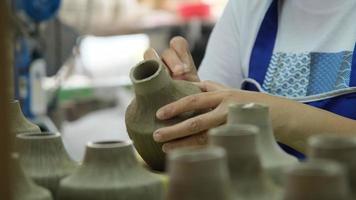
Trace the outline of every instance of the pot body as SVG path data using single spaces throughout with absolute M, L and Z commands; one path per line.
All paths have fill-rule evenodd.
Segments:
M 18 156 L 17 154 L 13 154 L 11 158 L 12 165 L 12 171 L 11 169 L 13 180 L 12 190 L 13 200 L 52 200 L 52 197 L 50 192 L 44 188 L 41 187 L 37 185 L 30 179 L 25 175 L 19 163 Z
M 354 197 L 356 198 L 356 137 L 349 137 L 343 136 L 345 137 L 334 135 L 317 135 L 312 137 L 308 141 L 308 154 L 311 159 L 326 159 L 335 161 L 341 164 L 346 168 L 348 175 L 347 177 Z
M 22 110 L 21 109 L 19 101 L 15 100 L 17 101 L 14 101 L 10 102 L 9 106 L 10 110 L 10 118 L 11 130 L 14 134 L 29 133 L 41 133 L 41 131 L 39 127 L 28 120 L 26 118 L 23 114 Z
M 44 187 L 51 191 L 52 195 L 56 200 L 59 183 L 60 180 L 65 177 L 72 173 L 78 166 L 75 162 L 71 160 L 66 152 L 59 133 L 55 134 L 45 133 L 38 134 L 21 134 L 17 135 L 16 146 L 18 151 L 20 155 L 20 162 L 26 174 L 39 185 Z
M 141 200 L 163 200 L 163 183 L 161 182 L 159 177 L 145 170 L 138 162 L 135 156 L 132 144 L 128 142 L 100 142 L 98 143 L 91 143 L 87 145 L 84 161 L 80 168 L 72 175 L 62 180 L 60 188 L 59 197 L 60 200 Z
M 183 97 L 201 92 L 198 87 L 186 81 L 178 81 L 172 80 L 163 65 L 153 60 L 149 60 L 138 64 L 137 66 L 133 68 L 130 75 L 135 91 L 135 98 L 128 107 L 126 113 L 126 123 L 127 131 L 135 146 L 138 152 L 145 161 L 153 170 L 162 171 L 165 169 L 165 155 L 162 150 L 162 145 L 153 140 L 153 132 L 158 129 L 163 127 L 172 125 L 187 119 L 196 115 L 198 113 L 186 113 L 171 119 L 162 121 L 156 118 L 156 111 L 160 108 Z
M 272 178 L 275 183 L 279 185 L 283 185 L 283 169 L 294 164 L 299 163 L 297 159 L 283 151 L 278 145 L 275 138 L 269 114 L 269 108 L 264 105 L 251 103 L 249 104 L 234 104 L 230 105 L 229 109 L 228 118 L 228 124 L 248 124 L 253 125 L 259 128 L 259 135 L 257 138 L 257 148 L 258 152 L 261 157 L 262 166 L 266 171 L 268 175 Z
M 286 182 L 284 195 L 283 199 L 286 200 L 344 200 L 350 200 L 350 196 L 349 189 L 346 179 L 346 174 L 345 170 L 341 165 L 337 163 L 332 161 L 322 160 L 313 160 L 305 163 L 301 163 L 290 168 L 286 172 L 287 178 Z
M 280 198 L 280 190 L 269 178 L 262 167 L 261 160 L 257 150 L 257 146 L 258 128 L 251 125 L 235 125 L 227 124 L 209 131 L 209 144 L 215 146 L 219 146 L 225 149 L 227 156 L 228 165 L 231 178 L 232 188 L 236 197 L 240 199 L 257 200 L 272 200 Z
M 234 199 L 230 186 L 230 180 L 228 171 L 225 151 L 219 147 L 208 147 L 200 148 L 183 148 L 171 151 L 168 156 L 168 172 L 170 177 L 170 181 L 166 200 L 219 200 L 229 200 Z

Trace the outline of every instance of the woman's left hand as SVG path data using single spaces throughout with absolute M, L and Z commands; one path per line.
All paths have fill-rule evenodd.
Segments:
M 228 110 L 228 105 L 232 102 L 246 103 L 251 101 L 252 96 L 256 98 L 260 94 L 258 93 L 236 90 L 231 89 L 216 83 L 209 81 L 202 81 L 204 82 L 194 83 L 203 91 L 202 93 L 185 97 L 177 101 L 167 105 L 158 110 L 157 114 L 157 118 L 163 120 L 169 119 L 186 112 L 201 110 L 211 110 L 208 112 L 197 116 L 169 127 L 162 128 L 155 131 L 153 135 L 155 141 L 165 143 L 162 148 L 164 152 L 166 152 L 177 147 L 190 146 L 199 146 L 207 144 L 207 131 L 212 128 L 216 127 L 226 122 Z

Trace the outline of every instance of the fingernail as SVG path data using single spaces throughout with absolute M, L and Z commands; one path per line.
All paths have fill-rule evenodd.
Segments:
M 190 67 L 186 64 L 183 65 L 184 71 L 184 73 L 190 72 L 191 71 Z
M 156 116 L 157 114 L 157 118 L 161 119 L 165 119 L 166 114 L 165 110 L 161 109 L 159 111 L 158 109 Z
M 158 130 L 154 132 L 153 137 L 156 142 L 160 142 L 162 140 L 162 136 L 159 132 Z

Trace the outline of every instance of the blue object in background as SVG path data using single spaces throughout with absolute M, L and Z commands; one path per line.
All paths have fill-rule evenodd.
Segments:
M 61 1 L 59 0 L 15 0 L 15 6 L 16 10 L 23 10 L 28 16 L 30 18 L 35 22 L 37 23 L 45 21 L 50 19 L 56 14 L 60 7 Z

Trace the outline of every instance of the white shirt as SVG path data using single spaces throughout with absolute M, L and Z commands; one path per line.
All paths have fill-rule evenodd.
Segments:
M 272 58 L 267 73 L 268 78 L 263 84 L 263 89 L 272 94 L 290 97 L 299 97 L 322 93 L 348 86 L 351 64 L 352 52 L 355 46 L 356 38 L 356 0 L 282 0 L 280 6 L 278 34 Z M 262 21 L 272 0 L 230 0 L 221 18 L 215 27 L 209 41 L 205 57 L 199 69 L 199 75 L 202 80 L 212 80 L 236 88 L 240 88 L 243 79 L 248 77 L 250 57 L 253 46 Z

